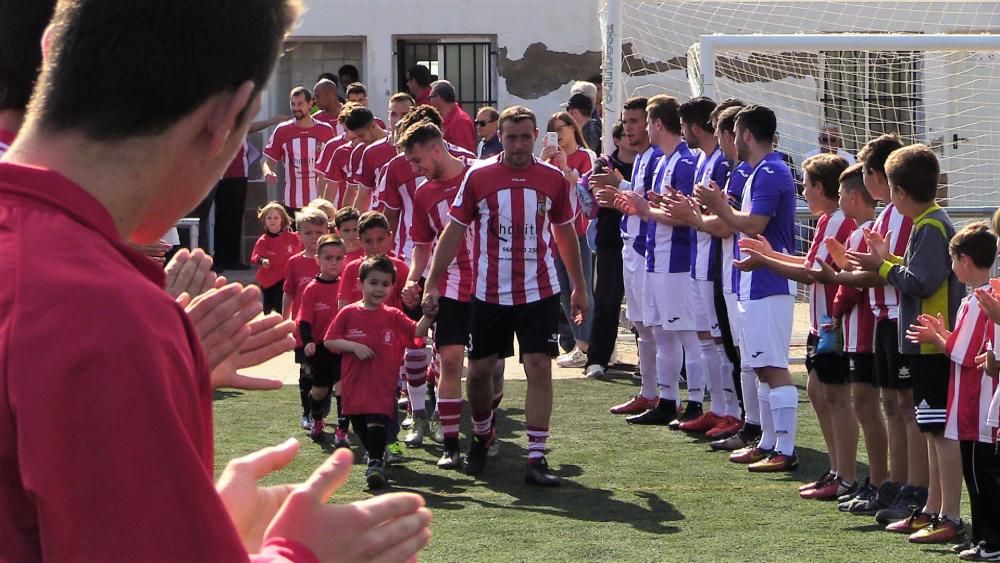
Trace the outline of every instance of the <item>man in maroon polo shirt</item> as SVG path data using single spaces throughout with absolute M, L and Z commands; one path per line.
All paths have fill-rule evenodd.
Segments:
M 428 98 L 428 103 L 438 110 L 442 117 L 444 138 L 448 142 L 474 153 L 476 150 L 477 140 L 474 125 L 472 119 L 462 108 L 458 102 L 456 90 L 452 84 L 446 80 L 440 80 L 431 84 L 431 92 Z
M 246 327 L 255 310 L 242 305 L 257 292 L 232 285 L 197 298 L 187 312 L 163 291 L 164 271 L 123 242 L 152 243 L 204 195 L 235 155 L 260 104 L 259 89 L 267 82 L 285 34 L 299 14 L 296 0 L 160 1 L 157 11 L 128 0 L 62 0 L 46 37 L 44 65 L 22 129 L 0 164 L 0 301 L 0 539 L 0 560 L 246 560 L 248 551 L 258 560 L 407 558 L 427 542 L 429 517 L 416 496 L 383 497 L 363 508 L 322 504 L 346 477 L 351 456 L 335 454 L 305 484 L 258 489 L 256 479 L 292 461 L 298 447 L 293 440 L 239 459 L 213 484 L 212 387 L 231 383 L 245 343 L 253 339 Z M 37 407 L 40 401 L 58 408 L 58 415 Z M 75 421 L 72 433 L 65 430 L 66 416 Z M 194 303 L 235 304 L 203 308 Z

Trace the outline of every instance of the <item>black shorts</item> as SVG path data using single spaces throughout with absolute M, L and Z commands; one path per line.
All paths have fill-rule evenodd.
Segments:
M 317 344 L 316 353 L 311 357 L 307 358 L 311 370 L 313 381 L 313 386 L 318 387 L 329 387 L 334 385 L 339 382 L 341 374 L 341 355 L 332 353 L 321 344 Z
M 873 353 L 848 353 L 849 370 L 848 381 L 851 383 L 861 383 L 875 386 L 874 365 L 875 360 Z
M 466 347 L 469 343 L 469 332 L 472 306 L 470 302 L 463 302 L 448 298 L 443 297 L 439 298 L 439 308 L 436 317 L 433 331 L 434 341 L 437 347 L 460 345 Z
M 819 381 L 825 384 L 847 384 L 849 367 L 847 356 L 843 353 L 824 352 L 816 354 L 815 349 L 819 341 L 819 336 L 810 333 L 807 339 L 807 351 L 805 363 L 807 371 L 815 371 Z
M 899 352 L 898 321 L 893 319 L 883 319 L 877 321 L 875 326 L 874 357 L 874 367 L 875 383 L 879 388 L 907 389 L 912 387 L 911 373 L 907 357 Z
M 558 294 L 532 303 L 520 305 L 497 305 L 474 299 L 471 305 L 471 314 L 469 348 L 469 358 L 473 360 L 496 356 L 503 358 L 513 356 L 513 339 L 516 334 L 521 354 L 544 354 L 554 357 L 558 355 L 558 319 L 561 313 L 561 308 Z
M 950 359 L 945 354 L 923 354 L 919 355 L 908 355 L 913 391 L 913 400 L 915 407 L 917 425 L 921 432 L 930 433 L 936 433 L 943 432 L 945 426 L 950 374 Z
M 301 365 L 307 363 L 307 358 L 304 352 L 304 346 L 296 346 L 294 349 L 294 362 Z

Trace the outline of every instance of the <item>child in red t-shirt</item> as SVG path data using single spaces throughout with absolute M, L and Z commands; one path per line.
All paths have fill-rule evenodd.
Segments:
M 324 212 L 315 208 L 306 207 L 296 214 L 296 223 L 298 234 L 304 248 L 302 252 L 293 256 L 288 260 L 283 287 L 282 313 L 284 318 L 296 320 L 298 316 L 302 291 L 319 273 L 319 266 L 315 258 L 318 238 L 328 232 L 328 218 Z M 297 325 L 294 334 L 296 343 L 295 354 L 295 362 L 300 364 L 300 375 L 299 380 L 302 415 L 301 425 L 303 429 L 311 429 L 311 405 L 309 396 L 312 386 L 311 370 L 305 359 L 303 343 Z
M 426 316 L 415 322 L 398 309 L 386 306 L 386 300 L 394 290 L 398 274 L 392 261 L 384 256 L 366 257 L 359 270 L 362 299 L 341 309 L 324 338 L 324 346 L 332 352 L 342 353 L 341 386 L 343 414 L 351 417 L 351 422 L 367 450 L 369 459 L 366 477 L 369 488 L 377 489 L 387 485 L 384 460 L 387 441 L 387 426 L 397 409 L 395 401 L 399 368 L 406 346 L 422 346 L 432 319 Z
M 286 266 L 290 257 L 302 250 L 302 245 L 297 235 L 290 231 L 291 219 L 284 207 L 279 202 L 271 202 L 258 210 L 258 218 L 266 230 L 255 243 L 252 253 L 251 262 L 259 267 L 254 278 L 262 292 L 264 313 L 280 312 L 282 305 L 282 292 Z
M 341 401 L 339 393 L 340 365 L 340 356 L 330 352 L 322 345 L 317 346 L 328 329 L 337 313 L 340 278 L 345 256 L 345 245 L 336 235 L 328 234 L 318 239 L 316 259 L 320 270 L 320 274 L 304 288 L 301 296 L 297 324 L 303 344 L 303 351 L 311 374 L 310 415 L 312 420 L 311 437 L 320 442 L 324 437 L 324 419 L 330 409 L 330 390 L 334 390 L 337 400 L 338 426 L 335 435 L 336 447 L 349 447 L 350 443 L 347 437 L 347 419 L 341 416 Z
M 349 263 L 356 259 L 363 258 L 365 254 L 359 240 L 358 223 L 361 214 L 353 207 L 348 206 L 338 210 L 335 216 L 335 224 L 337 233 L 344 242 L 347 250 L 347 255 L 345 259 L 345 264 Z
M 394 287 L 386 299 L 386 306 L 403 309 L 401 297 L 409 271 L 408 264 L 388 254 L 392 246 L 392 238 L 390 228 L 386 217 L 380 212 L 369 211 L 362 214 L 358 221 L 358 230 L 361 248 L 366 253 L 364 257 L 349 261 L 345 265 L 343 276 L 346 281 L 341 286 L 340 304 L 341 308 L 347 305 L 361 300 L 362 296 L 361 286 L 358 282 L 360 267 L 366 257 L 385 256 L 393 263 L 396 269 Z

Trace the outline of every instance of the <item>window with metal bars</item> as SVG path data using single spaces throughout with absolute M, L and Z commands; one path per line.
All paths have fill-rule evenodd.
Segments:
M 468 41 L 452 41 L 444 38 L 436 40 L 421 39 L 417 40 L 398 39 L 396 55 L 398 74 L 398 90 L 406 92 L 406 70 L 419 63 L 430 69 L 432 75 L 452 83 L 456 90 L 459 102 L 470 116 L 475 116 L 479 108 L 487 105 L 496 106 L 497 101 L 495 92 L 496 74 L 495 59 L 496 53 L 491 40 L 487 39 Z

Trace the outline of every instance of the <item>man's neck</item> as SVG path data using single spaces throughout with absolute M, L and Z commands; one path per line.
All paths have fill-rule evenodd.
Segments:
M 923 215 L 930 209 L 936 205 L 935 201 L 925 203 L 921 203 L 913 202 L 913 213 L 912 217 L 915 218 L 919 217 Z
M 665 137 L 662 142 L 657 145 L 665 155 L 669 155 L 674 152 L 683 140 L 681 136 L 670 133 L 666 133 L 662 136 Z
M 651 146 L 650 142 L 649 142 L 648 138 L 641 143 L 641 144 L 633 146 L 633 149 L 637 155 L 641 154 L 647 151 Z
M 835 201 L 830 201 L 828 200 L 819 206 L 820 208 L 819 210 L 821 215 L 830 215 L 834 213 L 839 209 L 839 204 Z
M 457 106 L 457 104 L 445 104 L 440 112 L 443 120 L 452 114 Z
M 23 124 L 24 118 L 24 112 L 16 110 L 9 110 L 0 110 L 0 130 L 5 130 L 16 134 L 19 131 Z
M 968 287 L 977 288 L 988 284 L 991 277 L 991 273 L 989 269 L 982 269 L 976 268 L 967 283 Z
M 756 144 L 751 144 L 749 147 L 748 153 L 746 161 L 753 167 L 756 167 L 759 163 L 765 159 L 767 155 L 771 153 L 770 147 L 766 147 Z
M 852 215 L 848 216 L 853 220 L 859 225 L 866 223 L 875 219 L 875 209 L 866 207 L 856 215 Z
M 307 115 L 300 119 L 295 120 L 294 124 L 297 127 L 305 129 L 310 128 L 315 125 L 315 120 L 311 116 Z
M 463 173 L 465 169 L 465 165 L 462 160 L 455 157 L 450 154 L 446 154 L 442 169 L 442 175 L 441 180 L 449 180 Z

